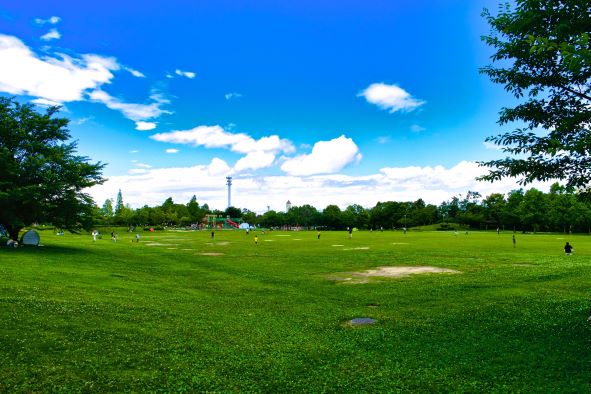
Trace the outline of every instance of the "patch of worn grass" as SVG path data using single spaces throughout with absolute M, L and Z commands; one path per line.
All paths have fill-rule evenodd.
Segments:
M 0 392 L 245 391 L 330 391 L 417 391 L 586 392 L 591 380 L 588 313 L 591 278 L 591 242 L 587 236 L 541 235 L 517 235 L 517 247 L 513 249 L 510 233 L 472 233 L 468 235 L 436 232 L 356 232 L 351 240 L 345 232 L 324 232 L 318 241 L 315 232 L 259 234 L 259 245 L 242 232 L 218 232 L 213 242 L 207 232 L 142 234 L 141 243 L 132 243 L 133 234 L 122 234 L 117 244 L 104 239 L 94 243 L 89 235 L 54 236 L 43 232 L 41 248 L 0 249 Z M 364 271 L 384 266 L 421 266 L 434 266 L 463 272 L 459 275 L 419 275 L 391 278 L 356 286 L 342 286 L 327 278 L 338 273 Z M 358 317 L 376 318 L 377 324 L 353 328 L 342 323 Z M 564 242 L 564 237 L 575 246 L 575 255 L 567 257 L 561 252 Z

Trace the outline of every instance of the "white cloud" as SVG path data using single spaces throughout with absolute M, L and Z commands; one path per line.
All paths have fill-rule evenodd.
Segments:
M 49 30 L 49 32 L 41 36 L 41 40 L 48 41 L 52 40 L 59 39 L 61 38 L 61 34 L 57 29 L 53 28 Z
M 118 70 L 119 66 L 115 59 L 102 57 L 95 55 L 83 55 L 77 59 L 62 54 L 61 58 L 47 57 L 42 59 L 38 57 L 16 37 L 0 34 L 0 91 L 11 94 L 28 95 L 60 103 L 83 100 L 86 92 L 99 86 L 111 82 L 114 76 L 112 72 Z
M 123 68 L 135 77 L 140 78 L 145 78 L 145 75 L 139 71 L 129 67 L 125 67 Z
M 169 148 L 171 149 L 166 149 L 165 152 L 169 154 L 174 154 L 179 152 L 179 150 L 177 149 Z
M 140 163 L 136 163 L 135 166 L 137 167 L 144 168 L 148 169 L 153 167 L 152 166 L 148 164 Z
M 110 84 L 114 78 L 114 72 L 119 71 L 121 67 L 115 58 L 89 54 L 85 54 L 74 57 L 63 54 L 58 54 L 51 56 L 39 57 L 20 40 L 16 37 L 0 34 L 0 91 L 10 94 L 33 96 L 38 103 L 61 103 L 90 100 L 100 102 L 109 108 L 122 112 L 124 116 L 134 121 L 145 121 L 170 112 L 160 108 L 170 102 L 154 91 L 150 96 L 150 103 L 146 104 L 127 103 L 111 96 L 100 88 L 104 85 Z
M 188 71 L 183 71 L 179 69 L 175 69 L 175 74 L 191 79 L 195 78 L 196 74 L 196 73 Z
M 158 117 L 163 114 L 170 114 L 173 113 L 160 107 L 163 105 L 169 103 L 169 101 L 163 98 L 158 94 L 152 94 L 150 97 L 153 103 L 147 104 L 125 103 L 103 91 L 98 89 L 88 93 L 91 100 L 99 102 L 107 106 L 108 108 L 122 112 L 125 117 L 129 119 L 137 122 Z
M 389 142 L 390 142 L 391 138 L 390 136 L 380 136 L 376 138 L 376 142 L 380 144 L 385 144 Z
M 389 110 L 390 114 L 398 111 L 409 112 L 425 104 L 425 101 L 416 99 L 403 89 L 396 85 L 389 85 L 382 83 L 373 83 L 360 93 L 357 95 L 363 97 L 370 103 L 374 104 L 383 109 Z
M 427 129 L 419 125 L 415 124 L 414 124 L 412 125 L 411 126 L 411 131 L 415 133 L 419 133 Z
M 129 153 L 132 154 L 139 153 L 139 150 L 130 150 Z
M 292 143 L 288 140 L 282 139 L 276 135 L 273 135 L 256 140 L 244 133 L 232 133 L 225 130 L 220 125 L 208 126 L 201 125 L 189 130 L 174 131 L 166 133 L 161 133 L 155 134 L 149 137 L 157 141 L 181 144 L 187 144 L 195 146 L 202 146 L 208 148 L 228 148 L 235 152 L 245 154 L 258 151 L 276 153 L 280 152 L 291 153 L 295 151 Z
M 157 123 L 152 122 L 138 121 L 136 123 L 136 130 L 143 131 L 153 130 L 153 129 L 157 127 Z
M 329 173 L 334 173 L 339 171 L 347 165 L 361 159 L 361 155 L 357 146 L 352 139 L 342 136 L 329 141 L 320 141 L 315 143 L 311 153 L 297 156 L 293 158 L 289 158 L 282 164 L 281 169 L 290 175 L 307 175 Z
M 74 119 L 70 122 L 75 125 L 81 125 L 95 118 L 92 116 L 87 116 L 89 117 L 84 117 L 76 119 Z
M 237 161 L 233 169 L 234 171 L 239 172 L 244 171 L 249 169 L 254 170 L 269 167 L 272 165 L 275 160 L 275 155 L 272 153 L 261 151 L 253 151 L 248 154 Z
M 135 207 L 140 207 L 146 204 L 153 206 L 162 204 L 168 197 L 172 197 L 174 201 L 186 203 L 190 200 L 191 196 L 196 195 L 200 204 L 208 203 L 225 210 L 225 203 L 221 201 L 227 201 L 227 193 L 225 176 L 229 174 L 230 168 L 227 163 L 218 158 L 214 158 L 208 165 L 197 165 L 189 167 L 159 168 L 146 170 L 140 169 L 133 171 L 128 175 L 114 176 L 110 177 L 104 184 L 93 187 L 89 191 L 95 201 L 102 203 L 108 198 L 112 198 L 117 195 L 118 189 L 122 190 L 125 201 Z
M 493 183 L 477 182 L 475 177 L 487 171 L 474 162 L 463 161 L 450 168 L 440 166 L 384 168 L 378 173 L 361 176 L 351 176 L 340 174 L 305 176 L 233 176 L 232 205 L 250 209 L 260 213 L 265 212 L 268 204 L 273 210 L 283 210 L 288 199 L 300 205 L 309 204 L 321 209 L 334 203 L 343 209 L 353 203 L 372 208 L 379 201 L 415 201 L 421 197 L 425 202 L 437 205 L 459 194 L 465 194 L 468 190 L 480 192 L 484 197 L 494 193 L 506 193 L 521 186 L 511 179 Z M 232 170 L 222 159 L 214 159 L 210 164 L 187 167 L 164 168 L 144 170 L 141 174 L 110 177 L 106 183 L 90 189 L 90 193 L 96 201 L 100 203 L 117 195 L 118 189 L 122 190 L 126 202 L 135 207 L 160 204 L 169 197 L 178 202 L 185 203 L 195 194 L 200 204 L 208 203 L 211 208 L 224 209 L 227 203 L 227 190 L 224 179 Z M 541 190 L 548 190 L 551 182 L 530 185 Z
M 49 24 L 55 25 L 61 21 L 61 18 L 56 16 L 52 16 L 51 18 L 45 19 L 37 18 L 34 20 L 36 24 L 40 25 Z
M 62 104 L 58 102 L 55 101 L 42 98 L 38 98 L 30 101 L 32 102 L 32 103 L 39 106 L 46 107 L 57 106 L 61 106 Z
M 228 100 L 242 97 L 243 95 L 239 93 L 235 92 L 230 92 L 232 93 L 227 93 L 224 95 L 226 100 Z
M 147 169 L 135 168 L 134 169 L 130 169 L 129 168 L 128 173 L 134 175 L 140 174 L 144 174 L 148 172 L 148 170 Z

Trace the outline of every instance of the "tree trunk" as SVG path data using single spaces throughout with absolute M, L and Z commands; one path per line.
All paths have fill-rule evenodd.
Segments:
M 18 240 L 18 236 L 20 231 L 23 227 L 15 226 L 7 226 L 7 230 L 9 235 L 9 238 L 16 241 Z

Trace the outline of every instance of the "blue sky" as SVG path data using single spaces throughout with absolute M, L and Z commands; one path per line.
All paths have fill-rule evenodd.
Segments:
M 261 212 L 269 208 L 282 211 L 288 198 L 295 205 L 311 204 L 323 209 L 327 204 L 372 206 L 378 201 L 423 199 L 434 204 L 466 191 L 507 192 L 517 186 L 510 180 L 492 185 L 473 181 L 483 170 L 474 162 L 502 156 L 500 151 L 484 145 L 484 138 L 501 131 L 496 123 L 499 108 L 514 103 L 509 94 L 478 73 L 478 68 L 487 64 L 491 51 L 479 39 L 489 29 L 480 14 L 484 6 L 496 11 L 498 2 L 485 0 L 394 1 L 162 1 L 54 2 L 21 1 L 0 6 L 0 94 L 38 103 L 39 107 L 53 103 L 63 105 L 62 115 L 71 119 L 70 129 L 81 154 L 108 164 L 104 172 L 109 181 L 89 191 L 99 205 L 122 189 L 124 201 L 134 207 L 159 204 L 171 195 L 176 202 L 187 202 L 194 193 L 200 202 L 223 210 L 227 204 L 225 176 L 234 177 L 232 205 Z

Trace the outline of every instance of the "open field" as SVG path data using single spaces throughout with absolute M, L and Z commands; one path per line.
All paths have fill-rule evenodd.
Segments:
M 461 234 L 429 232 L 355 232 L 350 240 L 345 232 L 324 232 L 318 241 L 315 232 L 269 232 L 258 236 L 258 245 L 243 232 L 219 231 L 212 242 L 208 232 L 171 232 L 143 233 L 140 244 L 130 242 L 134 234 L 122 234 L 116 244 L 105 238 L 93 244 L 91 235 L 41 235 L 44 248 L 0 249 L 0 392 L 244 391 L 283 392 L 411 391 L 423 392 L 589 392 L 591 378 L 590 323 L 586 321 L 591 303 L 591 236 L 519 235 L 514 249 L 510 232 Z M 421 274 L 392 278 L 352 275 L 385 266 L 432 266 L 460 272 Z M 346 322 L 363 316 L 377 320 L 375 325 L 352 327 Z M 567 256 L 561 251 L 566 239 L 574 245 L 575 255 Z

